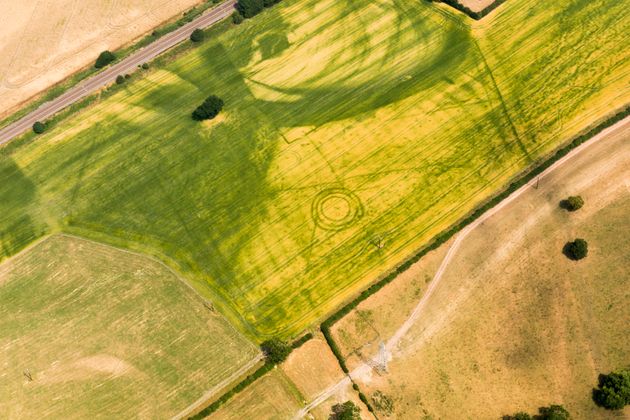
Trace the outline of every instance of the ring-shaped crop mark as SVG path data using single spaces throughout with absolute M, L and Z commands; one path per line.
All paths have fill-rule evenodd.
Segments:
M 325 230 L 335 231 L 344 229 L 352 225 L 363 216 L 364 210 L 360 200 L 355 194 L 350 191 L 343 188 L 333 188 L 320 191 L 314 199 L 312 205 L 312 217 L 316 225 Z

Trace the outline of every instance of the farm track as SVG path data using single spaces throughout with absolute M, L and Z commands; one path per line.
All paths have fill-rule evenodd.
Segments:
M 5 127 L 0 130 L 0 146 L 6 144 L 29 129 L 35 122 L 45 120 L 83 98 L 114 82 L 118 75 L 131 73 L 136 70 L 139 65 L 151 60 L 184 40 L 188 39 L 193 30 L 210 26 L 224 19 L 232 14 L 237 0 L 226 0 L 226 1 L 185 25 L 167 34 L 133 54 L 92 77 L 78 84 L 58 97 L 46 103 L 17 121 Z
M 426 305 L 432 294 L 439 284 L 445 271 L 462 243 L 473 230 L 520 196 L 534 186 L 529 183 L 524 185 L 462 230 L 457 234 L 455 239 L 432 279 L 428 288 L 407 319 L 384 345 L 389 358 L 394 357 L 394 352 L 404 337 L 421 315 L 422 310 Z M 371 370 L 371 362 L 376 363 L 379 355 L 373 355 L 369 361 L 363 363 L 353 370 L 344 378 L 326 389 L 311 402 L 297 413 L 294 418 L 301 419 L 311 410 L 335 394 L 338 390 L 351 383 L 352 379 L 361 377 Z M 597 142 L 616 132 L 625 130 L 630 132 L 630 116 L 601 132 L 557 161 L 537 176 L 537 181 L 549 174 L 559 167 Z

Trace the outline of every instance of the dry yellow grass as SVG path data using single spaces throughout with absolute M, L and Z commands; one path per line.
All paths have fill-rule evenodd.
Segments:
M 539 182 L 539 189 L 531 189 L 471 233 L 463 243 L 419 319 L 394 353 L 387 375 L 363 376 L 358 383 L 371 396 L 378 390 L 394 398 L 393 418 L 496 418 L 519 411 L 536 412 L 537 407 L 556 403 L 563 404 L 575 418 L 607 418 L 615 415 L 595 406 L 590 397 L 598 374 L 626 365 L 630 354 L 630 309 L 627 303 L 630 298 L 627 269 L 629 259 L 630 207 L 630 147 L 627 130 L 597 143 Z M 386 305 L 377 293 L 339 324 L 337 335 L 347 348 L 361 348 L 365 341 L 355 326 L 358 311 Z M 579 262 L 570 261 L 560 253 L 564 242 L 582 236 L 589 241 L 589 257 Z M 584 208 L 575 213 L 568 213 L 557 206 L 560 200 L 571 194 L 580 194 L 587 200 Z M 390 332 L 385 323 L 373 322 L 368 326 L 386 337 Z M 374 311 L 373 319 L 377 320 L 386 314 Z M 390 296 L 389 305 L 395 304 L 397 296 Z M 401 294 L 412 294 L 412 285 Z M 621 416 L 630 415 L 627 408 Z
M 201 0 L 134 0 L 126 1 L 80 0 L 0 0 L 0 12 L 3 18 L 0 29 L 0 116 L 6 115 L 28 99 L 93 62 L 98 54 L 105 49 L 113 50 L 129 43 L 161 23 L 198 4 Z

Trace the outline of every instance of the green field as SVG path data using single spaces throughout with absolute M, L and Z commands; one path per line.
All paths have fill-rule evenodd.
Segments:
M 0 162 L 0 235 L 2 255 L 11 255 L 46 232 L 65 231 L 155 255 L 170 264 L 253 338 L 295 334 L 319 319 L 498 190 L 515 175 L 589 125 L 629 101 L 630 64 L 626 40 L 630 27 L 630 10 L 624 2 L 574 0 L 551 3 L 528 0 L 510 0 L 488 18 L 476 23 L 447 7 L 422 1 L 375 0 L 286 0 L 261 15 L 210 40 L 31 142 L 6 150 Z M 214 122 L 199 124 L 190 119 L 190 113 L 209 93 L 223 97 L 227 106 Z
M 257 350 L 222 317 L 205 306 L 196 294 L 164 266 L 147 258 L 91 242 L 64 236 L 52 236 L 0 266 L 0 418 L 167 418 L 182 411 L 215 385 L 227 378 L 256 355 Z M 24 373 L 30 373 L 30 381 Z

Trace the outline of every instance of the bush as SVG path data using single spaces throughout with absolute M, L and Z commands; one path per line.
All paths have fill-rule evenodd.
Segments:
M 196 108 L 192 115 L 192 119 L 199 121 L 208 119 L 212 119 L 217 116 L 222 109 L 224 104 L 223 100 L 214 95 L 210 95 L 203 103 L 203 104 Z
M 191 33 L 190 38 L 191 41 L 196 43 L 199 42 L 203 41 L 205 36 L 204 32 L 200 29 L 197 28 Z
M 630 369 L 617 372 L 613 372 L 607 375 L 599 375 L 599 381 L 598 388 L 593 390 L 593 398 L 596 404 L 607 409 L 614 410 L 619 410 L 630 404 Z
M 122 75 L 118 75 L 115 80 L 116 84 L 123 84 L 125 81 L 125 77 Z
M 44 132 L 46 128 L 46 127 L 42 122 L 38 121 L 34 123 L 32 127 L 33 131 L 37 134 L 40 134 Z
M 149 69 L 149 64 L 147 63 L 143 63 L 141 67 L 141 68 L 145 70 Z
M 267 363 L 272 364 L 278 364 L 282 362 L 287 358 L 290 353 L 292 349 L 290 345 L 283 341 L 277 338 L 276 338 L 265 341 L 261 345 L 261 349 L 265 355 Z
M 109 51 L 106 50 L 101 53 L 98 57 L 95 63 L 95 68 L 99 69 L 104 67 L 106 66 L 115 60 L 115 55 Z
M 264 9 L 264 5 L 263 0 L 238 0 L 236 7 L 237 11 L 245 18 L 250 18 L 260 13 Z
M 575 211 L 583 207 L 584 203 L 583 197 L 579 196 L 571 196 L 566 199 L 561 201 L 560 203 L 560 207 L 569 211 Z
M 569 258 L 573 260 L 578 260 L 582 259 L 586 257 L 588 252 L 588 244 L 584 239 L 578 238 L 572 242 L 568 242 L 565 246 L 563 250 L 564 254 Z
M 502 417 L 503 420 L 530 420 L 534 419 L 539 420 L 566 420 L 570 418 L 569 412 L 561 405 L 551 405 L 548 407 L 542 407 L 538 409 L 539 413 L 538 415 L 532 416 L 527 413 L 523 412 L 516 413 L 515 415 L 507 415 Z
M 242 15 L 238 12 L 240 11 L 235 11 L 232 15 L 232 20 L 234 24 L 238 25 L 242 23 L 244 19 Z
M 360 409 L 351 401 L 347 401 L 345 402 L 336 404 L 332 406 L 332 412 L 329 417 L 330 420 L 360 420 Z

